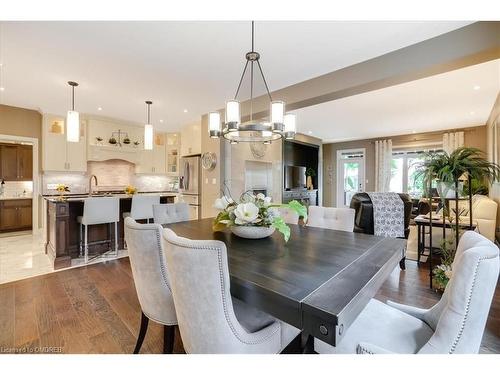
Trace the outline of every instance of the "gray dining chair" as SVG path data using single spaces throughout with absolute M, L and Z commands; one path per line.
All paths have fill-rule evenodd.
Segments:
M 158 224 L 166 224 L 189 220 L 189 204 L 182 202 L 178 203 L 162 204 L 153 205 L 153 214 L 154 222 Z
M 177 236 L 171 229 L 163 229 L 163 236 L 172 285 L 172 290 L 184 348 L 187 353 L 270 353 L 279 353 L 300 334 L 299 330 L 243 302 L 231 297 L 226 245 L 222 242 L 213 240 L 195 241 Z
M 124 225 L 125 229 L 125 238 L 127 242 L 130 261 L 135 285 L 141 308 L 141 325 L 136 345 L 133 354 L 139 353 L 147 331 L 149 320 L 152 320 L 164 326 L 164 353 L 172 353 L 175 336 L 175 328 L 177 320 L 168 272 L 167 264 L 161 236 L 162 227 L 158 224 L 140 224 L 130 217 L 126 217 Z
M 347 331 L 345 336 L 337 347 L 331 346 L 315 338 L 315 351 L 319 353 L 342 353 L 377 354 L 381 353 L 430 354 L 478 353 L 499 274 L 499 250 L 495 244 L 476 232 L 469 231 L 464 233 L 459 243 L 452 267 L 453 272 L 450 280 L 440 301 L 429 309 L 422 309 L 397 303 L 390 301 L 386 304 L 372 299 Z
M 339 208 L 315 206 L 309 206 L 307 226 L 352 232 L 354 228 L 355 210 L 350 208 Z

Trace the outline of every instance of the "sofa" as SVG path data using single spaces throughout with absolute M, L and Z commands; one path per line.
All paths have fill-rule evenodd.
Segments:
M 473 223 L 477 225 L 476 231 L 491 241 L 495 240 L 496 221 L 498 204 L 493 200 L 486 196 L 482 195 L 474 195 L 472 198 L 472 215 Z M 469 223 L 470 218 L 468 210 L 469 203 L 466 201 L 459 201 L 459 206 L 465 210 L 465 215 L 460 216 L 460 223 Z M 440 244 L 442 240 L 442 230 L 433 230 L 433 244 Z M 447 228 L 445 232 L 448 239 L 452 234 L 451 229 Z M 438 215 L 442 215 L 442 208 L 438 213 Z M 428 239 L 428 234 L 426 236 Z

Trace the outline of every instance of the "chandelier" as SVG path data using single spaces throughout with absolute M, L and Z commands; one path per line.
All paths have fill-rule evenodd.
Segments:
M 261 67 L 260 60 L 260 54 L 254 50 L 254 21 L 252 21 L 252 48 L 251 52 L 246 53 L 246 63 L 235 94 L 234 99 L 227 101 L 225 111 L 225 122 L 221 125 L 221 116 L 219 112 L 215 111 L 209 113 L 209 134 L 211 138 L 218 138 L 222 137 L 234 144 L 241 142 L 261 142 L 265 144 L 269 144 L 273 141 L 283 139 L 294 139 L 296 131 L 296 121 L 294 114 L 285 114 L 285 102 L 280 100 L 273 100 Z M 253 113 L 254 74 L 255 68 L 258 68 L 267 92 L 270 103 L 270 116 L 269 121 L 253 120 Z M 250 71 L 250 120 L 244 123 L 241 123 L 240 103 L 237 99 L 243 81 L 248 70 Z

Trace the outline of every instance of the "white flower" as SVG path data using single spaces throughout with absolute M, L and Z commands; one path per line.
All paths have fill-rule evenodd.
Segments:
M 260 200 L 264 200 L 266 198 L 264 194 L 260 193 L 259 192 L 256 196 L 256 198 Z
M 265 197 L 263 198 L 264 202 L 264 206 L 266 207 L 270 205 L 271 203 L 272 198 L 270 197 Z
M 239 203 L 234 211 L 235 217 L 235 223 L 239 225 L 243 225 L 252 223 L 256 222 L 257 216 L 258 218 L 259 209 L 254 203 L 249 202 L 249 203 Z
M 225 196 L 222 197 L 217 199 L 216 199 L 213 207 L 216 209 L 221 210 L 221 211 L 226 209 L 228 205 L 234 202 L 232 199 Z

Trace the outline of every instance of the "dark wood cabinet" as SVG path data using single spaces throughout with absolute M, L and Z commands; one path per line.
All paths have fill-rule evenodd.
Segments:
M 11 144 L 0 144 L 0 177 L 7 181 L 31 181 L 33 178 L 33 155 L 32 146 Z
M 32 227 L 32 203 L 31 199 L 14 199 L 12 200 L 4 200 L 0 201 L 0 232 L 4 232 L 31 229 Z

